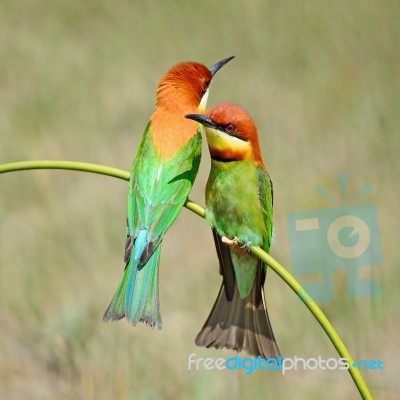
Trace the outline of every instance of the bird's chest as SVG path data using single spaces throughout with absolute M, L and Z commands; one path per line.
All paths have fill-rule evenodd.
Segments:
M 224 235 L 231 239 L 237 237 L 241 242 L 256 245 L 261 245 L 265 236 L 265 225 L 263 211 L 259 199 L 257 180 L 255 170 L 250 168 L 233 168 L 230 170 L 220 170 L 212 167 L 206 190 L 206 219 L 217 231 L 221 236 Z

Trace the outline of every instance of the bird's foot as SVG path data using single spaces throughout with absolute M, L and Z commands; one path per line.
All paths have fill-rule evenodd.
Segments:
M 230 239 L 225 236 L 222 236 L 221 238 L 222 242 L 228 245 L 229 246 L 234 247 L 236 246 L 243 250 L 247 253 L 248 253 L 252 252 L 250 250 L 251 245 L 247 243 L 241 243 L 237 237 L 233 238 L 235 239 Z
M 244 244 L 241 244 L 240 248 L 246 251 L 247 253 L 251 253 L 250 246 L 251 248 L 251 245 L 247 243 L 242 243 Z
M 237 246 L 240 244 L 239 240 L 236 236 L 234 239 L 230 239 L 225 236 L 222 236 L 221 238 L 222 242 L 232 247 Z

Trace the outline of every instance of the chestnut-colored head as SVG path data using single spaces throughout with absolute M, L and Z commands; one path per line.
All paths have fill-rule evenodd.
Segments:
M 208 88 L 212 78 L 212 74 L 208 68 L 202 64 L 194 62 L 185 62 L 177 65 L 170 69 L 163 77 L 160 81 L 158 86 L 156 100 L 156 106 L 160 106 L 169 108 L 178 107 L 182 107 L 198 109 L 200 103 Z
M 212 108 L 204 115 L 195 114 L 187 115 L 187 118 L 195 120 L 204 124 L 209 148 L 212 159 L 223 162 L 246 160 L 252 160 L 257 165 L 265 168 L 261 155 L 256 126 L 252 118 L 242 108 L 235 104 L 231 103 L 223 103 Z
M 203 113 L 207 102 L 210 83 L 213 77 L 219 69 L 234 57 L 228 57 L 208 68 L 202 64 L 195 62 L 187 62 L 181 63 L 171 68 L 162 78 L 159 83 L 156 96 L 156 105 L 155 110 L 151 118 L 151 133 L 154 145 L 159 155 L 165 158 L 169 158 L 182 148 L 197 132 L 197 125 L 192 121 L 185 119 L 184 115 L 188 113 Z

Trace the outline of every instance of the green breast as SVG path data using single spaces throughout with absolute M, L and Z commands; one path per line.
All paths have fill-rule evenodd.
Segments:
M 267 235 L 265 223 L 265 213 L 260 203 L 256 168 L 253 163 L 245 161 L 230 162 L 228 166 L 222 164 L 228 164 L 214 161 L 212 167 L 206 189 L 206 218 L 213 227 L 215 227 L 220 235 L 224 235 L 231 239 L 237 237 L 241 242 L 258 246 L 262 246 Z
M 272 190 L 268 175 L 264 171 L 260 174 L 260 169 L 250 162 L 242 161 L 224 162 L 212 161 L 212 167 L 206 189 L 206 219 L 217 231 L 220 236 L 225 236 L 230 239 L 238 238 L 241 243 L 259 246 L 263 248 L 269 247 L 269 237 L 272 227 L 268 225 L 271 224 L 272 212 Z M 230 252 L 239 292 L 241 298 L 246 298 L 252 288 L 258 264 L 257 258 L 238 247 L 233 247 Z M 269 194 L 265 193 L 268 187 Z

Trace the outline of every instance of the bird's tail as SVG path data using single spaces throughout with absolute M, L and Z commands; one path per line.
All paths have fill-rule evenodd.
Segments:
M 139 265 L 137 258 L 133 256 L 129 260 L 118 288 L 112 300 L 103 317 L 103 321 L 118 320 L 124 317 L 135 326 L 138 322 L 142 322 L 153 328 L 162 329 L 162 321 L 159 306 L 158 277 L 158 266 L 159 262 L 161 245 L 158 245 L 154 252 L 144 265 Z
M 279 355 L 279 350 L 275 340 L 267 312 L 263 290 L 260 280 L 256 278 L 253 287 L 246 299 L 240 298 L 238 289 L 236 283 L 231 301 L 229 301 L 225 292 L 224 284 L 222 284 L 217 298 L 209 316 L 203 327 L 197 336 L 195 341 L 197 345 L 206 347 L 225 348 L 232 349 L 238 351 L 244 350 L 256 357 L 260 356 L 265 359 L 271 358 L 277 358 Z M 256 274 L 260 274 L 260 270 Z

